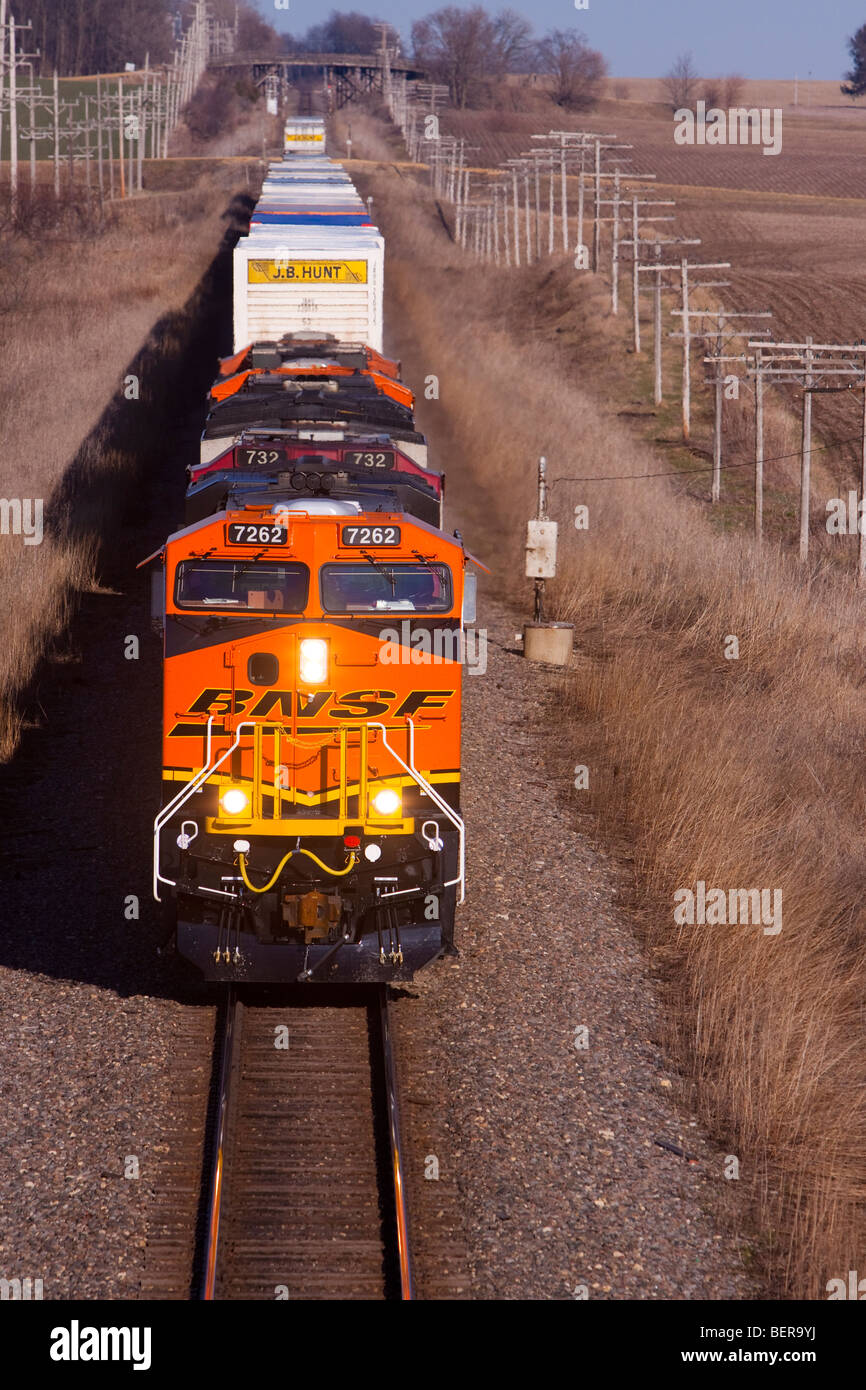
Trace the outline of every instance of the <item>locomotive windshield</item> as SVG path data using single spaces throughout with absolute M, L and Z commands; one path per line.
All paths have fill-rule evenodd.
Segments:
M 324 565 L 321 571 L 322 606 L 326 612 L 373 612 L 396 611 L 441 613 L 449 610 L 453 604 L 451 572 L 445 564 L 392 563 L 382 560 Z
M 306 605 L 309 585 L 309 568 L 301 563 L 264 563 L 239 560 L 197 560 L 181 562 L 177 569 L 175 589 L 176 607 L 188 609 L 230 609 L 234 611 L 256 611 L 302 613 Z

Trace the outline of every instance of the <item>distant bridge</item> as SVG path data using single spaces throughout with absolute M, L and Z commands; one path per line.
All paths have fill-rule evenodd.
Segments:
M 211 59 L 209 67 L 219 69 L 244 67 L 251 70 L 255 82 L 259 84 L 272 74 L 290 83 L 312 71 L 321 73 L 326 85 L 335 89 L 335 103 L 338 109 L 357 97 L 382 89 L 385 60 L 381 51 L 368 54 L 346 53 L 303 53 L 272 56 L 259 53 L 238 52 Z M 391 57 L 389 65 L 392 73 L 399 74 L 410 80 L 424 78 L 424 72 L 413 63 L 401 57 Z

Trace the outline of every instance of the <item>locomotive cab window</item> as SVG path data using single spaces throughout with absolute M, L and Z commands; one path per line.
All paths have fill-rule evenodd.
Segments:
M 175 603 L 178 608 L 242 611 L 302 613 L 306 605 L 309 586 L 309 568 L 301 563 L 264 563 L 239 560 L 196 560 L 179 563 L 175 583 Z
M 325 565 L 321 571 L 322 606 L 325 612 L 374 612 L 397 611 L 428 613 L 442 613 L 450 610 L 453 603 L 452 576 L 448 566 L 440 564 L 391 563 L 383 559 L 372 563 L 368 561 Z

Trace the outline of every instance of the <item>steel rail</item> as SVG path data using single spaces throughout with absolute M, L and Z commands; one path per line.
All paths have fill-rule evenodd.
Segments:
M 380 1032 L 391 1158 L 391 1174 L 395 1211 L 397 1247 L 402 1301 L 411 1301 L 415 1298 L 413 1268 L 409 1238 L 408 1208 L 402 1151 L 399 1100 L 388 999 L 388 986 L 382 985 L 378 990 Z
M 220 1007 L 217 1022 L 218 1069 L 217 1074 L 215 1123 L 210 1160 L 206 1172 L 206 1216 L 201 1245 L 200 1271 L 194 1296 L 203 1301 L 215 1301 L 220 1253 L 220 1242 L 232 1121 L 231 1112 L 241 1038 L 240 1015 L 241 1007 L 235 987 L 229 986 Z M 387 1201 L 393 1198 L 393 1238 L 383 1234 L 385 1256 L 395 1275 L 399 1270 L 400 1300 L 415 1300 L 414 1274 L 409 1232 L 409 1217 L 401 1134 L 400 1109 L 394 1044 L 386 985 L 380 985 L 367 1005 L 378 1025 L 374 1031 L 379 1056 L 371 1058 L 371 1085 L 380 1091 L 383 1103 L 383 1129 L 387 1125 L 390 1158 Z M 380 1192 L 384 1192 L 384 1153 L 380 1171 Z
M 208 1181 L 208 1202 L 202 1277 L 198 1298 L 204 1301 L 214 1301 L 222 1208 L 223 1182 L 225 1171 L 225 1155 L 228 1126 L 229 1093 L 234 1055 L 237 1013 L 239 1006 L 234 987 L 229 985 L 216 1026 L 222 1029 L 217 1094 L 217 1121 L 213 1152 Z

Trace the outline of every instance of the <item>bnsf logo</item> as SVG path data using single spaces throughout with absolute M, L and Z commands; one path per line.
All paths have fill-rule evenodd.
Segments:
M 405 697 L 396 710 L 391 711 L 391 702 L 398 699 L 396 692 L 387 690 L 357 690 L 338 695 L 329 690 L 316 692 L 307 698 L 297 691 L 271 690 L 259 694 L 250 690 L 205 688 L 188 709 L 186 715 L 212 715 L 216 718 L 232 714 L 251 719 L 296 720 L 308 723 L 320 716 L 335 721 L 357 722 L 390 713 L 393 718 L 416 715 L 443 708 L 455 694 L 454 690 L 416 690 Z M 202 732 L 202 723 L 187 724 L 178 722 L 170 732 L 169 737 L 199 736 Z

